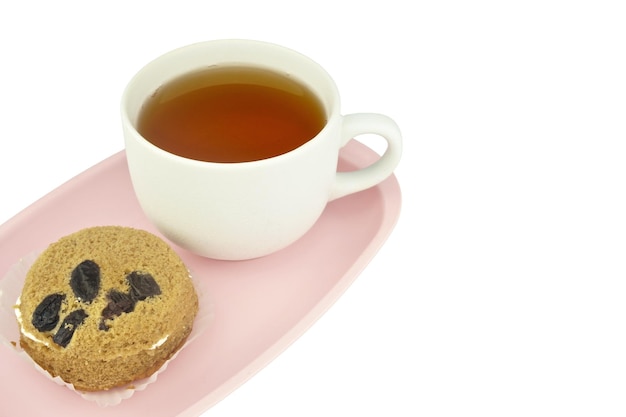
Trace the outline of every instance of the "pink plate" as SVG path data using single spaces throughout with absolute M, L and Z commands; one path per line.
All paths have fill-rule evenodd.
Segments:
M 85 416 L 96 417 L 100 416 L 133 417 L 144 415 L 155 417 L 198 416 L 238 387 L 277 356 L 308 329 L 342 294 L 373 257 L 389 235 L 399 217 L 401 197 L 396 177 L 392 176 L 376 187 L 331 202 L 312 230 L 296 243 L 278 253 L 256 260 L 233 262 L 212 260 L 200 257 L 174 246 L 196 278 L 207 280 L 215 315 L 213 324 L 180 354 L 154 384 L 117 406 L 103 408 L 48 380 L 6 346 L 0 346 L 0 416 L 48 415 L 51 410 L 58 410 L 64 417 Z M 69 181 L 24 210 L 0 227 L 0 277 L 24 255 L 43 248 L 64 235 L 88 226 L 114 224 L 141 228 L 158 234 L 140 210 L 131 186 L 124 152 L 119 152 Z M 349 170 L 366 166 L 377 159 L 377 154 L 353 139 L 341 152 L 340 170 Z

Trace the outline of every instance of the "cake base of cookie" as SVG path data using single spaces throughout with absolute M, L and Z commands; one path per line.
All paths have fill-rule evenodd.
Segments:
M 40 346 L 33 347 L 27 338 L 21 336 L 19 344 L 23 351 L 27 353 L 37 364 L 53 378 L 59 377 L 68 384 L 72 385 L 76 391 L 85 392 L 92 392 L 105 391 L 116 388 L 127 386 L 131 386 L 133 382 L 147 378 L 154 374 L 184 346 L 191 331 L 189 328 L 189 331 L 175 348 L 165 356 L 156 361 L 152 361 L 152 365 L 142 370 L 130 367 L 127 367 L 127 371 L 123 372 L 118 369 L 113 373 L 113 378 L 105 374 L 101 374 L 103 378 L 99 381 L 92 381 L 90 385 L 82 384 L 80 379 L 73 378 L 73 373 L 71 369 L 67 369 L 57 373 L 58 368 L 50 366 L 50 361 L 47 363 L 41 363 L 33 358 L 46 357 L 32 351 Z M 86 368 L 92 368 L 87 370 L 91 375 L 98 370 L 116 367 L 116 361 L 109 361 L 105 363 L 101 361 L 99 363 L 83 364 L 79 372 L 84 372 Z M 128 362 L 128 358 L 124 358 L 124 363 Z M 112 383 L 107 381 L 111 379 L 116 381 Z M 124 372 L 127 376 L 124 379 Z
M 180 258 L 165 241 L 147 231 L 117 226 L 99 226 L 81 230 L 66 236 L 51 245 L 39 255 L 27 273 L 16 311 L 21 333 L 20 344 L 23 350 L 43 369 L 53 377 L 58 377 L 79 391 L 92 392 L 124 386 L 151 375 L 178 351 L 190 334 L 199 308 L 198 298 L 188 270 Z

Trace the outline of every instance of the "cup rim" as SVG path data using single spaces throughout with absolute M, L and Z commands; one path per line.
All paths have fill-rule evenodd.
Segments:
M 131 78 L 126 85 L 122 93 L 120 107 L 123 127 L 130 130 L 132 136 L 144 146 L 148 147 L 164 156 L 191 164 L 203 165 L 226 166 L 234 167 L 234 166 L 266 164 L 279 159 L 285 159 L 303 152 L 321 137 L 325 135 L 340 118 L 340 98 L 337 86 L 328 72 L 317 62 L 305 55 L 290 48 L 275 43 L 250 39 L 234 38 L 230 39 L 217 39 L 197 42 L 175 48 L 156 57 L 141 67 Z M 236 45 L 240 47 L 249 47 L 272 48 L 282 53 L 288 53 L 315 69 L 317 73 L 321 75 L 330 91 L 330 104 L 319 96 L 319 89 L 307 83 L 308 87 L 320 98 L 327 112 L 327 119 L 325 125 L 314 137 L 297 147 L 285 153 L 267 158 L 249 161 L 235 162 L 219 162 L 194 159 L 169 152 L 155 145 L 140 134 L 136 128 L 135 123 L 131 121 L 129 105 L 129 97 L 136 85 L 141 79 L 145 72 L 149 71 L 152 67 L 186 51 L 210 46 L 231 45 Z M 196 68 L 190 68 L 186 70 L 179 71 L 172 78 L 192 71 Z M 140 98 L 142 103 L 149 97 Z M 151 90 L 155 91 L 158 85 Z

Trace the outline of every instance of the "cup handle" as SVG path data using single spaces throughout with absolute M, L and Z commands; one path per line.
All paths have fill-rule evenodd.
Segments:
M 398 164 L 402 153 L 402 141 L 400 129 L 392 119 L 384 115 L 372 113 L 356 113 L 343 116 L 342 135 L 342 147 L 350 140 L 359 135 L 369 133 L 378 135 L 387 141 L 387 149 L 380 159 L 369 166 L 355 171 L 337 173 L 330 196 L 329 201 L 375 186 L 391 175 Z

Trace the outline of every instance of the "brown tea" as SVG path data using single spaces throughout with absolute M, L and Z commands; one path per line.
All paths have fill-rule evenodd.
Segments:
M 214 162 L 243 162 L 263 159 L 283 154 L 300 146 L 316 136 L 326 124 L 326 115 L 320 100 L 305 86 L 288 77 L 268 70 L 251 67 L 213 67 L 187 74 L 171 81 L 158 88 L 144 104 L 138 118 L 137 129 L 142 136 L 158 147 L 174 154 L 192 159 Z

